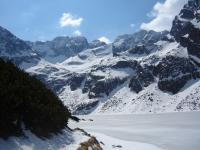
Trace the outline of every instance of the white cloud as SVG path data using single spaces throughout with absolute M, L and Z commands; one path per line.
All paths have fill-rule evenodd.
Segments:
M 98 40 L 102 42 L 105 42 L 107 44 L 111 42 L 107 37 L 103 36 L 98 39 Z
M 135 27 L 135 24 L 130 24 L 130 27 L 133 28 Z
M 77 30 L 72 33 L 76 36 L 81 36 L 83 34 L 78 30 Z
M 142 23 L 140 28 L 142 29 L 149 30 L 161 31 L 166 30 L 170 30 L 172 25 L 172 22 L 174 18 L 178 13 L 179 15 L 180 10 L 182 9 L 184 4 L 186 4 L 188 0 L 165 0 L 165 2 L 163 3 L 158 2 L 154 5 L 153 10 L 146 16 L 153 17 L 153 21 L 152 19 L 149 23 Z
M 79 17 L 81 18 L 78 18 L 69 13 L 63 13 L 61 19 L 60 17 L 60 22 L 59 20 L 60 27 L 71 26 L 72 27 L 76 27 L 80 26 L 83 20 L 83 18 Z

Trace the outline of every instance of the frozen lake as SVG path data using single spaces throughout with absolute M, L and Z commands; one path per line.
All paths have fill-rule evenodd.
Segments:
M 70 122 L 69 126 L 73 128 L 78 127 L 82 128 L 90 133 L 94 135 L 104 143 L 103 148 L 108 149 L 135 150 L 158 150 L 162 149 L 167 150 L 200 150 L 200 112 L 183 112 L 179 113 L 153 114 L 135 114 L 113 115 L 95 115 L 81 116 L 79 117 L 86 120 L 81 122 L 77 123 Z

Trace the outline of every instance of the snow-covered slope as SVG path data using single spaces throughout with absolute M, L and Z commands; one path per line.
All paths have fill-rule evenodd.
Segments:
M 88 68 L 90 71 L 93 65 L 94 66 L 101 64 L 106 58 L 108 58 L 112 57 L 112 49 L 111 45 L 104 45 L 106 46 L 102 46 L 90 49 L 85 50 L 81 52 L 77 55 L 73 57 L 71 57 L 60 64 L 62 65 L 66 68 L 71 71 L 78 72 L 87 72 Z
M 106 101 L 106 103 L 104 103 L 94 112 L 114 113 L 112 112 L 119 113 L 151 113 L 164 112 L 185 111 L 190 111 L 199 110 L 200 104 L 199 98 L 200 82 L 199 80 L 193 80 L 188 83 L 185 86 L 179 93 L 175 94 L 176 95 L 166 92 L 162 92 L 158 87 L 156 84 L 152 84 L 144 90 L 138 94 L 135 93 L 131 93 L 128 87 L 124 87 L 121 89 Z
M 24 136 L 22 137 L 12 137 L 6 140 L 4 140 L 0 138 L 0 149 L 3 150 L 47 150 L 45 149 L 52 150 L 76 150 L 80 147 L 80 143 L 85 142 L 89 139 L 90 139 L 90 136 L 84 134 L 84 132 L 78 130 L 76 131 L 72 131 L 68 129 L 64 129 L 62 132 L 62 134 L 59 134 L 55 135 L 49 139 L 43 139 L 39 138 L 30 132 L 28 131 L 26 131 Z

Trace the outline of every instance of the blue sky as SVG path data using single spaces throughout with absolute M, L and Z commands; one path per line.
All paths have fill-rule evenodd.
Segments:
M 77 35 L 81 35 L 86 36 L 89 40 L 93 40 L 102 37 L 106 37 L 112 41 L 117 36 L 121 34 L 129 33 L 133 33 L 141 28 L 141 24 L 149 23 L 159 15 L 159 9 L 163 7 L 167 1 L 182 1 L 186 0 L 120 0 L 0 0 L 0 25 L 6 28 L 19 37 L 25 40 L 29 40 L 33 41 L 40 40 L 50 40 L 57 36 L 69 35 L 70 36 Z M 154 7 L 158 4 L 158 8 Z

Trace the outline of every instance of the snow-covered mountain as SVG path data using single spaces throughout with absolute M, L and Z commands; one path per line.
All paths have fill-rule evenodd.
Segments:
M 42 41 L 32 42 L 26 42 L 34 49 L 35 49 L 38 54 L 43 58 L 52 63 L 62 62 L 68 58 L 76 55 L 82 51 L 89 48 L 94 48 L 100 46 L 105 45 L 105 43 L 98 40 L 95 40 L 90 43 L 89 44 L 87 40 L 85 37 L 79 36 L 72 37 L 64 36 L 60 36 L 62 37 L 57 37 L 52 40 L 53 41 L 40 42 Z
M 18 38 L 11 33 L 9 31 L 2 27 L 0 27 L 0 57 L 6 59 L 12 60 L 15 64 L 22 68 L 28 68 L 37 64 L 38 61 L 40 61 L 40 59 L 36 52 L 27 44 L 22 40 Z
M 76 114 L 85 114 L 93 112 L 100 113 L 109 113 L 118 112 L 135 113 L 177 111 L 200 110 L 200 93 L 199 95 L 200 84 L 199 80 L 200 76 L 200 72 L 199 68 L 200 62 L 200 27 L 199 29 L 200 5 L 199 0 L 189 0 L 188 4 L 184 6 L 179 15 L 175 17 L 172 28 L 170 32 L 166 31 L 160 32 L 142 30 L 132 34 L 128 34 L 117 37 L 113 43 L 107 45 L 97 40 L 90 43 L 83 37 L 58 37 L 51 41 L 34 43 L 26 42 L 30 46 L 36 51 L 36 55 L 41 57 L 36 66 L 25 68 L 27 72 L 35 75 L 57 94 L 64 103 Z
M 152 51 L 156 49 L 155 43 L 160 40 L 164 39 L 165 37 L 169 32 L 167 31 L 159 32 L 142 30 L 133 34 L 128 34 L 122 35 L 116 38 L 116 39 L 113 43 L 113 54 L 116 55 L 121 52 L 123 52 L 127 50 L 131 53 L 136 54 L 148 54 Z

